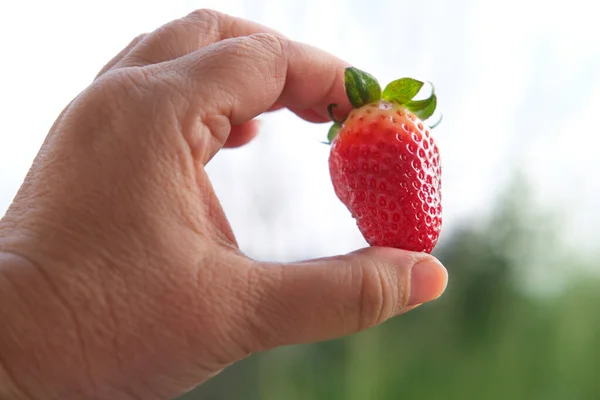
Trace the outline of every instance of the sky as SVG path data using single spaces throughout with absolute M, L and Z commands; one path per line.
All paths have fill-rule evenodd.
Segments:
M 600 216 L 600 162 L 596 124 L 600 107 L 600 25 L 596 21 L 592 1 L 574 0 L 569 2 L 526 0 L 387 1 L 317 0 L 271 2 L 266 0 L 170 1 L 104 1 L 100 3 L 56 0 L 7 3 L 0 14 L 0 46 L 3 50 L 0 65 L 0 216 L 7 209 L 54 119 L 69 101 L 88 85 L 100 68 L 134 37 L 199 8 L 210 8 L 266 24 L 294 39 L 318 46 L 377 76 L 383 84 L 406 75 L 434 82 L 444 120 L 434 131 L 443 161 L 444 241 L 462 220 L 486 215 L 494 206 L 494 200 L 515 168 L 521 168 L 534 184 L 536 207 L 559 213 L 562 222 L 559 232 L 563 241 L 585 255 L 597 254 Z M 344 253 L 366 245 L 349 214 L 333 194 L 327 164 L 329 148 L 319 142 L 325 138 L 328 126 L 307 123 L 284 111 L 265 116 L 263 131 L 255 141 L 244 148 L 220 152 L 207 168 L 243 250 L 254 257 L 279 261 Z

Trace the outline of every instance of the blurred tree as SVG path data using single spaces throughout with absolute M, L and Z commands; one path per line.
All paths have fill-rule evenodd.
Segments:
M 600 382 L 596 378 L 600 365 L 600 315 L 595 311 L 600 303 L 600 283 L 586 276 L 564 284 L 564 290 L 553 295 L 531 296 L 531 285 L 525 283 L 528 271 L 550 255 L 561 254 L 552 218 L 539 210 L 529 193 L 527 181 L 516 175 L 499 200 L 494 212 L 488 218 L 468 221 L 449 235 L 450 239 L 436 248 L 436 254 L 450 270 L 450 282 L 445 295 L 434 303 L 424 305 L 406 315 L 388 322 L 379 327 L 343 339 L 303 346 L 292 346 L 253 356 L 229 369 L 182 399 L 304 400 L 309 399 L 337 400 L 398 399 L 428 400 L 447 399 L 532 399 L 583 400 L 600 398 Z

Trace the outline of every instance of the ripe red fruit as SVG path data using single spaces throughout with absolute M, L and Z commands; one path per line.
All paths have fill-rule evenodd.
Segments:
M 328 135 L 331 146 L 329 162 L 330 173 L 335 193 L 356 220 L 359 229 L 367 242 L 373 246 L 383 246 L 430 253 L 437 243 L 442 223 L 441 184 L 441 170 L 439 149 L 424 122 L 434 113 L 437 101 L 435 93 L 425 100 L 413 100 L 422 87 L 424 83 L 407 77 L 390 83 L 382 92 L 378 83 L 372 76 L 355 68 L 347 68 L 345 74 L 346 93 L 354 108 L 344 121 L 337 121 L 332 114 L 333 105 L 329 106 L 330 115 L 334 123 Z

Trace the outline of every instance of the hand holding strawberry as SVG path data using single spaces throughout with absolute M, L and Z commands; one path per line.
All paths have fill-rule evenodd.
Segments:
M 237 147 L 250 141 L 257 133 L 256 116 L 282 106 L 313 122 L 327 122 L 326 105 L 337 101 L 342 108 L 348 107 L 341 84 L 345 63 L 329 54 L 286 38 L 256 23 L 201 9 L 138 38 L 107 64 L 95 81 L 69 104 L 54 124 L 21 189 L 0 224 L 0 399 L 173 399 L 250 354 L 281 346 L 332 339 L 372 327 L 440 296 L 447 283 L 447 272 L 433 256 L 395 249 L 370 247 L 349 254 L 285 264 L 251 259 L 240 249 L 205 168 L 222 147 Z M 333 145 L 336 152 L 343 150 L 350 119 Z
M 431 253 L 437 242 L 442 224 L 441 185 L 441 167 L 438 147 L 423 121 L 432 116 L 438 102 L 435 93 L 423 100 L 413 100 L 423 86 L 422 82 L 407 77 L 392 82 L 382 91 L 376 79 L 369 74 L 354 68 L 347 68 L 345 72 L 345 84 L 347 97 L 354 108 L 344 121 L 337 121 L 332 113 L 335 103 L 329 106 L 330 117 L 335 121 L 327 135 L 332 145 L 329 162 L 331 178 L 336 195 L 349 209 L 366 241 L 373 246 L 394 247 L 414 251 Z

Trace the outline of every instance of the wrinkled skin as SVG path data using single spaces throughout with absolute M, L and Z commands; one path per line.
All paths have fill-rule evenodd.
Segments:
M 265 27 L 203 9 L 139 37 L 107 64 L 90 86 L 67 106 L 52 128 L 0 228 L 0 399 L 166 399 L 180 395 L 251 353 L 284 345 L 329 339 L 366 329 L 439 296 L 446 286 L 447 272 L 432 256 L 385 248 L 369 248 L 346 255 L 290 264 L 257 262 L 242 254 L 203 167 L 221 148 L 242 146 L 257 134 L 256 116 L 285 106 L 309 122 L 327 122 L 326 105 L 335 102 L 349 110 L 343 91 L 343 69 L 347 64 L 317 49 L 287 39 Z

